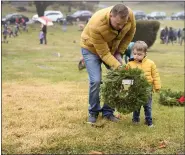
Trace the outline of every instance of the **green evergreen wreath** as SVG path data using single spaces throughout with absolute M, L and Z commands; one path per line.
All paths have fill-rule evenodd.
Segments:
M 101 86 L 101 99 L 102 99 L 104 103 L 108 104 L 110 107 L 115 108 L 120 112 L 126 114 L 130 113 L 140 108 L 141 106 L 146 104 L 150 95 L 151 95 L 152 89 L 151 85 L 150 85 L 146 79 L 142 70 L 137 68 L 131 69 L 130 67 L 129 69 L 124 66 L 123 66 L 122 70 L 113 70 L 109 71 L 107 75 L 106 75 L 102 85 Z M 128 85 L 123 85 L 122 83 L 124 79 L 128 79 L 133 80 L 133 84 L 128 87 Z
M 184 92 L 180 91 L 179 92 L 175 91 L 170 90 L 172 89 L 167 89 L 165 90 L 161 90 L 160 93 L 159 103 L 163 105 L 170 106 L 184 106 L 185 103 L 184 98 Z

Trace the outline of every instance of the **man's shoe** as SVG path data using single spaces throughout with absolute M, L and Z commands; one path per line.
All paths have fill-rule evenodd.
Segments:
M 132 119 L 132 123 L 135 125 L 138 125 L 139 123 L 139 121 L 133 121 Z
M 98 115 L 93 114 L 95 115 L 91 114 L 90 114 L 88 118 L 88 119 L 87 123 L 91 124 L 96 123 L 96 122 Z
M 103 117 L 110 121 L 114 122 L 118 122 L 120 120 L 118 118 L 113 115 L 108 115 Z

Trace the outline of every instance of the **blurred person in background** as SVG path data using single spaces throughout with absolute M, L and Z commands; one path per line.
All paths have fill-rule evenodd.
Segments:
M 185 28 L 183 28 L 181 32 L 181 34 L 180 45 L 182 46 L 183 41 L 185 44 Z

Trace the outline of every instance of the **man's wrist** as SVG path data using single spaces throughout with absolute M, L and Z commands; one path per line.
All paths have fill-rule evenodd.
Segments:
M 123 65 L 118 66 L 117 70 L 118 69 L 119 71 L 122 67 L 122 66 Z

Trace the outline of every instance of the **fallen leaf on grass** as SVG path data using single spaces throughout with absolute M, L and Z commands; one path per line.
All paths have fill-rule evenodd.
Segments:
M 92 151 L 87 154 L 105 154 L 103 152 L 93 151 Z
M 159 143 L 159 147 L 157 148 L 166 148 L 168 142 L 165 140 L 164 140 Z
M 158 147 L 159 148 L 165 148 L 167 146 L 163 144 Z

